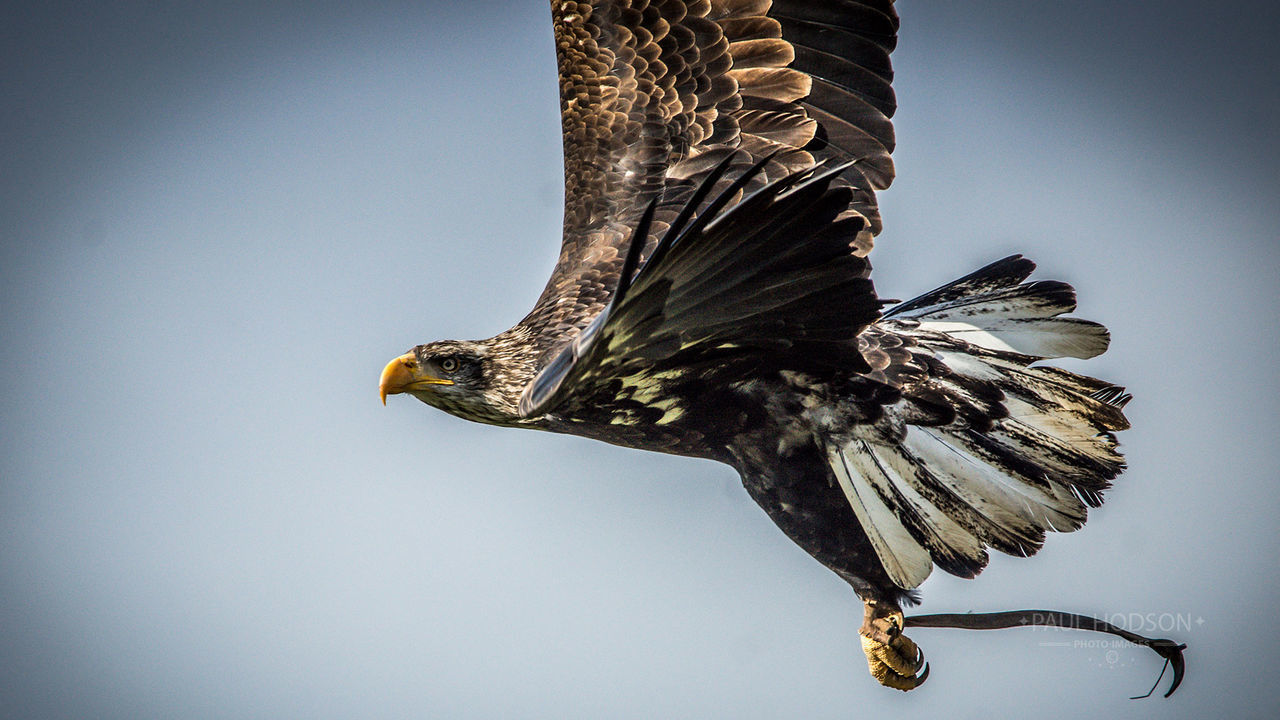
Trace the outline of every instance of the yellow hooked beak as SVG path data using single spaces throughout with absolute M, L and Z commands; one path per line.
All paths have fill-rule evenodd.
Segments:
M 385 406 L 387 395 L 421 390 L 430 385 L 453 385 L 453 381 L 432 376 L 422 371 L 414 354 L 410 352 L 396 358 L 387 364 L 381 375 L 379 387 L 379 393 L 381 401 Z

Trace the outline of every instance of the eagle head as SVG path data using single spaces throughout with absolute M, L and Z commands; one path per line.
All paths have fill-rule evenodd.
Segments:
M 381 374 L 379 392 L 384 405 L 389 394 L 409 393 L 426 403 L 458 417 L 488 424 L 509 425 L 522 424 L 517 408 L 520 394 L 527 379 L 512 370 L 523 367 L 498 338 L 488 340 L 470 341 L 446 340 L 419 345 L 388 363 Z

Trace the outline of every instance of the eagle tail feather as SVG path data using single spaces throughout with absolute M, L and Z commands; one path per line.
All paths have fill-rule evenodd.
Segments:
M 879 422 L 855 426 L 850 436 L 828 445 L 829 463 L 892 582 L 907 590 L 921 584 L 934 565 L 961 577 L 975 577 L 988 563 L 987 548 L 1027 557 L 1042 547 L 1046 531 L 1069 532 L 1084 525 L 1089 507 L 1097 507 L 1110 483 L 1125 467 L 1114 433 L 1129 426 L 1121 410 L 1131 397 L 1115 385 L 1060 369 L 1032 365 L 1048 357 L 1092 357 L 1106 348 L 1106 330 L 1099 324 L 1058 316 L 1075 308 L 1075 293 L 1065 282 L 1025 282 L 1035 264 L 1015 255 L 890 310 L 876 327 L 882 345 L 895 351 L 883 372 L 900 383 L 901 399 L 886 406 Z M 921 412 L 929 407 L 946 407 L 947 413 Z

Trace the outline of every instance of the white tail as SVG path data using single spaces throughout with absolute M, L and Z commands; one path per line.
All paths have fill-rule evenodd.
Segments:
M 1023 283 L 1035 265 L 1015 255 L 890 310 L 865 336 L 871 356 L 882 346 L 895 350 L 873 366 L 903 393 L 876 424 L 857 426 L 851 436 L 827 439 L 828 459 L 839 484 L 890 578 L 905 590 L 920 585 L 935 564 L 956 575 L 973 577 L 987 564 L 987 547 L 1026 557 L 1041 547 L 1046 531 L 1071 531 L 1084 525 L 1088 507 L 1101 504 L 1101 493 L 1125 467 L 1113 433 L 1128 426 L 1121 409 L 1130 397 L 1116 386 L 1055 368 L 1031 366 L 1040 359 L 1059 357 L 1094 357 L 1107 349 L 1108 333 L 1100 324 L 1058 316 L 1075 309 L 1074 290 L 1062 282 Z

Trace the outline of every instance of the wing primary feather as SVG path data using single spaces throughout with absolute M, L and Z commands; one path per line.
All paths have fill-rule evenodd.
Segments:
M 849 161 L 832 167 L 827 159 L 823 159 L 804 169 L 800 170 L 767 185 L 741 201 L 734 209 L 750 207 L 757 198 L 770 197 L 780 200 L 785 196 L 801 192 L 807 189 L 815 191 L 815 197 L 825 192 L 831 180 L 854 165 L 856 161 Z M 689 232 L 701 232 L 705 227 L 719 219 L 710 212 L 704 212 Z
M 721 161 L 711 169 L 681 210 L 649 257 L 645 262 L 645 267 L 652 263 L 657 264 L 669 249 L 673 241 L 681 232 L 701 204 L 720 179 L 725 173 L 737 157 L 737 152 L 731 152 Z
M 774 158 L 777 151 L 765 155 L 749 168 L 714 199 L 709 204 L 705 210 L 698 215 L 694 222 L 682 231 L 679 236 L 673 238 L 669 244 L 674 246 L 682 238 L 699 233 L 734 197 L 745 186 Z
M 630 287 L 638 265 L 640 255 L 647 240 L 656 205 L 656 199 L 650 201 L 632 234 L 630 245 L 621 270 L 617 286 L 611 304 L 614 308 L 621 303 Z
M 817 186 L 832 179 L 856 165 L 860 161 L 857 159 L 851 160 L 832 166 L 827 158 L 814 163 L 806 173 L 806 185 L 811 184 Z

